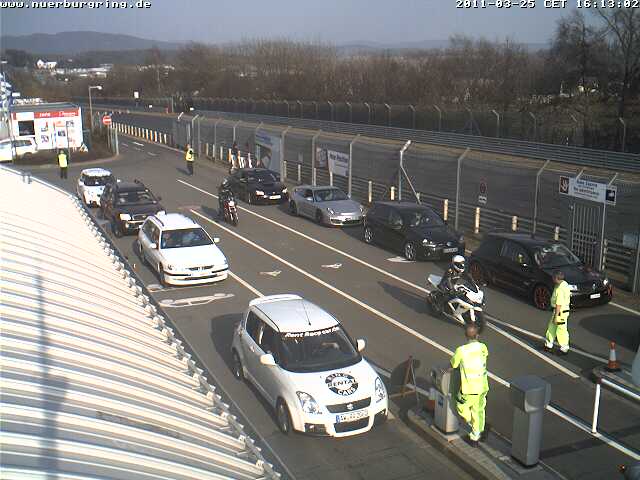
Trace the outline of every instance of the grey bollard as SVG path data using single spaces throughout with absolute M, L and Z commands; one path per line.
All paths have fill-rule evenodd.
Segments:
M 510 397 L 514 410 L 511 455 L 524 466 L 529 467 L 534 466 L 538 463 L 542 436 L 542 430 L 544 411 L 550 402 L 551 390 L 550 384 L 537 376 L 529 375 L 516 378 L 511 382 Z
M 442 364 L 432 367 L 430 374 L 436 393 L 434 412 L 434 425 L 442 432 L 446 434 L 454 433 L 458 431 L 458 418 L 456 410 L 456 398 L 459 387 L 459 375 L 458 370 L 452 370 L 449 364 Z

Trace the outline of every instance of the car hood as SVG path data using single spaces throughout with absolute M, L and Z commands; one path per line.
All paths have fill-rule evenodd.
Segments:
M 210 265 L 218 266 L 227 265 L 227 259 L 220 249 L 215 244 L 207 245 L 193 247 L 162 249 L 162 254 L 168 263 L 177 267 L 182 267 L 186 268 Z
M 454 230 L 446 226 L 437 226 L 435 227 L 413 227 L 409 230 L 416 235 L 434 242 L 437 243 L 442 243 L 451 242 L 452 247 L 458 244 L 459 236 Z
M 89 186 L 83 185 L 83 189 L 86 194 L 94 196 L 98 196 L 102 194 L 104 190 L 105 186 Z
M 135 215 L 138 214 L 144 214 L 151 215 L 164 210 L 164 208 L 161 204 L 158 203 L 154 204 L 141 204 L 139 205 L 135 204 L 118 206 L 117 208 L 118 212 Z
M 542 270 L 549 275 L 552 276 L 555 271 L 561 271 L 564 273 L 566 282 L 573 285 L 578 285 L 582 283 L 593 282 L 600 282 L 602 278 L 601 274 L 584 265 L 579 264 L 577 265 L 570 265 L 553 268 L 543 268 Z
M 374 394 L 376 373 L 366 360 L 362 359 L 359 363 L 345 368 L 338 369 L 321 372 L 302 373 L 288 372 L 291 381 L 297 391 L 302 391 L 312 395 L 319 404 L 330 405 L 350 402 L 373 396 Z
M 360 204 L 357 202 L 349 199 L 347 200 L 341 200 L 321 202 L 316 203 L 316 205 L 322 208 L 330 208 L 337 214 L 356 213 L 361 214 Z

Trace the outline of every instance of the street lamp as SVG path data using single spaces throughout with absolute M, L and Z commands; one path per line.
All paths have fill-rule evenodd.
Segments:
M 98 85 L 94 86 L 89 86 L 88 89 L 89 100 L 90 116 L 90 121 L 91 129 L 93 132 L 94 128 L 94 121 L 93 116 L 92 103 L 91 90 L 94 89 L 98 90 L 102 90 L 102 86 L 101 85 Z

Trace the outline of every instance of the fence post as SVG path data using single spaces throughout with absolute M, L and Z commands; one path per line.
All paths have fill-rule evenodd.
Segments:
M 399 155 L 398 183 L 398 200 L 402 202 L 402 176 L 404 172 L 403 163 L 404 154 L 411 144 L 411 140 L 407 140 L 403 146 L 400 150 Z
M 511 228 L 513 232 L 517 231 L 518 217 L 514 215 L 512 218 L 511 224 Z
M 390 198 L 392 201 L 395 200 L 395 187 L 393 186 L 391 186 L 390 191 Z
M 238 125 L 243 121 L 239 120 L 233 126 L 233 142 L 235 142 L 237 141 L 236 136 L 236 129 Z
M 448 199 L 444 199 L 443 204 L 443 218 L 446 222 L 448 219 L 448 203 L 449 203 Z
M 286 160 L 283 160 L 282 165 L 283 172 L 282 176 L 283 180 L 286 180 L 287 178 L 287 164 Z
M 456 195 L 455 218 L 455 229 L 458 230 L 459 224 L 459 218 L 460 196 L 460 186 L 461 168 L 461 164 L 463 160 L 470 151 L 470 148 L 467 148 L 463 153 L 457 160 L 457 170 L 456 191 Z
M 282 132 L 281 139 L 280 157 L 281 162 L 281 166 L 284 170 L 284 178 L 286 178 L 286 164 L 284 160 L 285 150 L 285 140 L 287 132 L 293 127 L 289 126 Z
M 321 134 L 322 130 L 318 130 L 312 138 L 312 150 L 311 154 L 312 164 L 312 185 L 316 187 L 316 173 L 317 175 L 316 168 L 316 141 L 317 137 Z
M 201 121 L 202 117 L 199 117 L 198 120 L 197 125 L 198 147 L 197 152 L 198 150 L 198 157 L 201 157 L 202 150 L 201 131 Z
M 560 228 L 559 226 L 555 226 L 554 231 L 554 240 L 557 241 L 559 240 L 560 234 Z
M 409 107 L 410 111 L 411 109 L 412 119 L 412 129 L 416 130 L 416 110 L 414 106 L 410 104 Z
M 496 138 L 499 138 L 500 136 L 500 116 L 498 112 L 494 109 L 490 111 L 496 116 Z
M 474 232 L 475 234 L 479 234 L 480 220 L 480 207 L 476 207 L 475 212 Z
M 438 113 L 438 131 L 442 131 L 442 110 L 438 106 L 434 104 L 434 107 Z
M 297 180 L 300 185 L 301 182 L 301 164 L 298 164 L 297 167 Z
M 387 111 L 387 126 L 391 127 L 391 107 L 389 104 L 385 103 L 384 105 Z
M 544 164 L 538 171 L 536 175 L 536 184 L 534 196 L 534 210 L 533 217 L 532 234 L 535 235 L 537 227 L 538 206 L 539 190 L 540 177 L 543 172 L 550 162 L 548 159 Z
M 330 169 L 329 171 L 329 180 L 330 186 L 333 186 L 333 173 Z
M 606 268 L 606 260 L 608 248 L 608 240 L 604 239 L 602 252 L 601 271 L 604 271 Z
M 368 203 L 371 204 L 372 202 L 372 182 L 370 179 L 368 182 Z M 640 249 L 639 247 L 639 251 L 640 253 Z
M 348 176 L 348 195 L 351 199 L 352 191 L 352 175 L 353 153 L 353 146 L 360 136 L 358 133 L 352 140 L 349 145 L 349 153 Z

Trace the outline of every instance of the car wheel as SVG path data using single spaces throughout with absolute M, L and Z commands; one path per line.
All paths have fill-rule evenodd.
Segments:
M 373 244 L 374 238 L 373 230 L 369 227 L 368 226 L 364 228 L 364 239 L 365 243 L 369 244 Z
M 472 262 L 470 266 L 470 273 L 472 277 L 476 282 L 477 284 L 481 285 L 489 283 L 489 279 L 484 268 L 477 262 Z
M 137 240 L 136 243 L 137 248 L 139 257 L 140 257 L 141 263 L 146 266 L 148 265 L 148 262 L 146 258 L 145 253 L 139 240 Z
M 284 401 L 281 398 L 276 405 L 276 414 L 278 426 L 280 430 L 284 435 L 288 435 L 291 430 L 291 419 L 288 407 Z
M 113 233 L 115 237 L 120 238 L 124 235 L 123 234 L 121 226 L 119 222 L 118 221 L 112 220 L 111 224 L 111 228 Z
M 294 201 L 290 201 L 289 206 L 290 213 L 294 216 L 298 216 L 298 213 L 297 206 Z
M 551 294 L 549 288 L 544 285 L 537 285 L 533 290 L 533 302 L 536 308 L 543 310 L 548 310 L 550 306 L 550 302 Z
M 406 260 L 411 261 L 415 261 L 417 257 L 417 250 L 415 244 L 412 242 L 407 242 L 404 246 L 404 256 Z
M 169 284 L 166 282 L 164 270 L 161 264 L 158 267 L 158 274 L 160 282 L 160 283 L 162 286 L 163 287 L 169 287 Z
M 244 381 L 244 373 L 242 364 L 239 356 L 236 351 L 233 351 L 233 373 L 235 378 L 240 381 Z
M 315 217 L 316 223 L 320 224 L 318 225 L 323 225 L 324 223 L 322 212 L 319 210 L 317 210 L 316 213 Z

